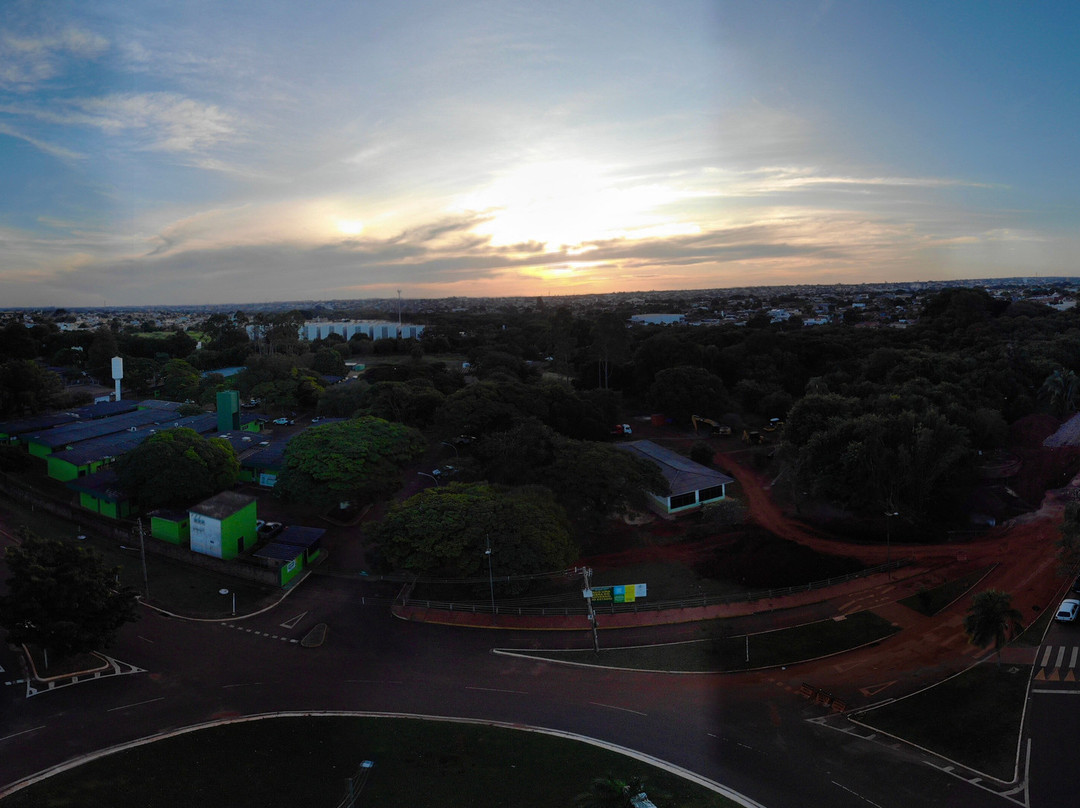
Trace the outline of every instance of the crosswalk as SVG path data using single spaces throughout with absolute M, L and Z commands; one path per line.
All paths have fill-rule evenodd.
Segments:
M 1034 677 L 1036 681 L 1060 682 L 1076 682 L 1078 677 L 1077 664 L 1080 657 L 1080 646 L 1062 646 L 1048 645 L 1042 649 L 1041 653 L 1036 659 L 1036 666 L 1039 670 Z

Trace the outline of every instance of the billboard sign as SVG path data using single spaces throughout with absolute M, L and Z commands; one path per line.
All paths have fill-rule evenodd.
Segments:
M 591 594 L 594 603 L 631 603 L 647 596 L 647 584 L 639 584 L 592 587 Z

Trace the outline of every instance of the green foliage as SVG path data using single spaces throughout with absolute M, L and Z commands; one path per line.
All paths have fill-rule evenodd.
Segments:
M 231 445 L 221 438 L 204 438 L 190 428 L 175 428 L 156 433 L 117 461 L 117 473 L 121 488 L 136 500 L 143 508 L 150 509 L 167 505 L 183 505 L 197 502 L 232 486 L 239 479 L 239 461 Z
M 648 393 L 649 404 L 656 410 L 672 418 L 678 423 L 688 423 L 693 413 L 718 413 L 725 409 L 727 398 L 721 379 L 703 368 L 682 365 L 658 371 Z
M 1057 542 L 1059 560 L 1061 569 L 1067 574 L 1073 574 L 1080 565 L 1080 502 L 1072 501 L 1066 505 L 1060 530 L 1061 536 Z
M 1048 401 L 1055 414 L 1062 415 L 1075 411 L 1080 400 L 1080 377 L 1072 370 L 1057 369 L 1045 379 L 1040 389 L 1040 396 Z
M 390 509 L 386 516 L 372 531 L 385 560 L 392 568 L 424 574 L 451 577 L 480 577 L 488 572 L 486 550 L 490 541 L 492 570 L 495 576 L 524 575 L 560 570 L 573 563 L 578 553 L 571 540 L 566 515 L 548 491 L 539 487 L 505 487 L 484 483 L 468 484 L 454 483 L 446 486 L 429 488 Z
M 197 369 L 189 363 L 180 359 L 173 359 L 167 362 L 161 370 L 162 390 L 163 397 L 168 400 L 182 402 L 189 399 L 194 400 L 198 397 L 200 377 Z
M 278 476 L 274 492 L 289 501 L 314 510 L 324 510 L 343 502 L 369 501 L 393 491 L 398 487 L 401 468 L 424 451 L 425 440 L 416 429 L 377 418 L 367 416 L 347 421 L 321 425 L 306 430 L 290 441 L 285 452 L 282 470 Z
M 575 801 L 576 808 L 634 808 L 636 797 L 644 792 L 644 781 L 638 776 L 623 779 L 610 774 L 605 776 L 595 778 L 590 785 L 590 790 L 578 796 Z
M 10 576 L 7 580 L 7 594 L 0 597 L 0 624 L 8 633 L 8 642 L 34 644 L 49 650 L 61 658 L 107 647 L 124 623 L 137 619 L 135 593 L 128 588 L 114 589 L 118 569 L 106 567 L 98 555 L 88 548 L 57 540 L 28 536 L 20 546 L 12 546 L 6 550 L 5 559 Z
M 646 508 L 646 491 L 662 495 L 668 493 L 668 484 L 658 467 L 610 444 L 575 440 L 560 435 L 550 428 L 531 420 L 505 432 L 494 433 L 483 438 L 476 449 L 476 455 L 483 465 L 483 474 L 494 482 L 510 485 L 542 485 L 550 489 L 578 525 L 591 526 L 611 516 Z
M 46 411 L 57 404 L 63 391 L 63 382 L 57 374 L 47 370 L 31 359 L 11 359 L 0 365 L 0 418 L 35 414 Z
M 423 378 L 413 378 L 406 382 L 388 381 L 377 382 L 366 389 L 361 399 L 361 410 L 366 414 L 418 427 L 427 427 L 435 421 L 440 407 L 445 400 L 445 396 L 435 388 L 430 380 Z
M 341 353 L 336 350 L 328 348 L 323 348 L 315 354 L 312 367 L 318 373 L 322 375 L 333 376 L 345 376 L 347 371 L 344 359 Z
M 963 627 L 971 642 L 978 647 L 983 648 L 992 643 L 1000 662 L 1000 650 L 1010 638 L 1023 629 L 1021 613 L 1011 606 L 1011 596 L 1003 592 L 991 589 L 980 592 L 973 596 L 971 606 L 963 621 Z

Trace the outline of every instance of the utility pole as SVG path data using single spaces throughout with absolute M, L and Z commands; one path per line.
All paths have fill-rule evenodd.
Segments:
M 140 543 L 140 550 L 143 574 L 144 576 L 144 584 L 146 599 L 149 602 L 149 591 L 145 549 L 145 542 L 143 528 L 141 518 L 137 520 Z
M 595 653 L 599 653 L 599 645 L 596 615 L 593 607 L 592 598 L 592 593 L 590 580 L 592 569 L 584 566 L 581 570 L 583 575 L 584 583 L 583 596 L 586 598 L 588 618 L 592 631 Z

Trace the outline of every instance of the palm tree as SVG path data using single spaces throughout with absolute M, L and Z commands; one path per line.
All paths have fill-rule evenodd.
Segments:
M 968 635 L 971 643 L 982 648 L 992 643 L 1000 665 L 1000 651 L 1007 641 L 1023 628 L 1021 612 L 1011 606 L 1011 596 L 1001 591 L 990 589 L 981 592 L 973 596 L 971 606 L 963 621 L 964 630 Z
M 611 775 L 595 778 L 591 783 L 590 791 L 578 796 L 575 803 L 578 808 L 633 808 L 634 804 L 633 799 L 644 792 L 644 781 L 638 777 L 632 777 L 624 780 Z
M 1041 396 L 1047 399 L 1055 412 L 1062 414 L 1076 409 L 1077 400 L 1080 396 L 1080 379 L 1074 371 L 1058 369 L 1050 374 L 1044 381 L 1040 389 Z

